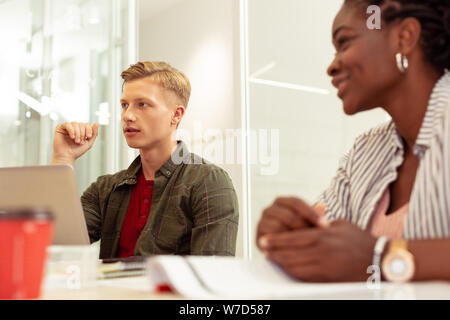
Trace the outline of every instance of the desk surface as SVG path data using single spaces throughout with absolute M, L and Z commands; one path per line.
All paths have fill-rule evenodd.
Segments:
M 41 299 L 50 300 L 143 300 L 166 300 L 189 299 L 178 294 L 172 293 L 158 293 L 153 290 L 148 279 L 143 276 L 138 277 L 132 277 L 102 280 L 98 280 L 90 287 L 79 289 L 56 288 L 49 282 L 44 283 Z M 306 297 L 301 297 L 301 299 L 321 300 L 380 300 L 411 299 L 426 300 L 430 299 L 441 300 L 450 300 L 450 282 L 422 282 L 418 283 L 411 283 L 399 285 L 387 283 L 381 284 L 381 289 L 370 289 L 363 283 L 347 284 L 342 285 L 347 288 L 341 294 L 334 291 L 327 294 L 313 295 Z
M 94 285 L 84 287 L 80 289 L 75 289 L 61 288 L 61 286 L 54 286 L 48 279 L 43 285 L 41 299 L 48 300 L 161 300 L 184 299 L 181 296 L 173 293 L 158 293 L 153 290 L 147 277 L 143 276 L 137 277 L 128 277 L 103 280 L 97 280 Z

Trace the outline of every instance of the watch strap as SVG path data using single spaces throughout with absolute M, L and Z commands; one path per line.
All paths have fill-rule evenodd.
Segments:
M 408 251 L 407 246 L 407 240 L 403 239 L 393 239 L 395 240 L 391 240 L 389 247 L 389 251 L 402 250 Z

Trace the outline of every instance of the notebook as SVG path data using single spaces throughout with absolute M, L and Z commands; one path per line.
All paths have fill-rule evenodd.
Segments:
M 126 277 L 132 277 L 141 276 L 145 275 L 146 267 L 146 258 L 141 256 L 131 256 L 133 257 L 121 258 L 115 258 L 103 259 L 101 264 L 98 267 L 98 279 L 108 279 Z

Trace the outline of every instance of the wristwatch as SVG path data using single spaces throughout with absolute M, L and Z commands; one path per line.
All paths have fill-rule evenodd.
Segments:
M 387 252 L 382 261 L 382 271 L 385 277 L 388 281 L 395 282 L 406 282 L 411 280 L 414 274 L 415 269 L 414 258 L 412 254 L 407 250 L 407 241 L 403 239 L 396 239 L 390 241 L 388 252 Z

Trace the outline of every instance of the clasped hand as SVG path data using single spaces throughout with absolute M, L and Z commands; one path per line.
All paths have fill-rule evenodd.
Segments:
M 53 143 L 53 147 L 52 164 L 60 164 L 65 163 L 73 165 L 76 159 L 77 159 L 89 150 L 93 145 L 98 133 L 99 124 L 97 123 L 92 126 L 88 123 L 66 122 L 56 126 Z
M 321 206 L 313 208 L 300 199 L 293 197 L 289 198 L 277 198 L 271 206 L 264 210 L 258 225 L 257 236 L 257 245 L 267 258 L 279 265 L 286 273 L 293 277 L 304 281 L 319 282 L 366 281 L 370 275 L 366 272 L 368 267 L 372 264 L 373 251 L 376 240 L 370 233 L 345 220 L 337 220 L 331 223 L 327 222 L 324 216 L 325 208 Z

